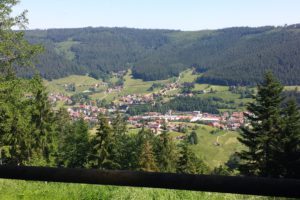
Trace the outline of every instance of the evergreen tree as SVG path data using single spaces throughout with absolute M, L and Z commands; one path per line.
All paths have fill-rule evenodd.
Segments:
M 139 170 L 143 171 L 152 172 L 156 172 L 160 169 L 158 169 L 155 157 L 153 150 L 153 147 L 150 141 L 151 140 L 144 140 L 143 145 L 142 143 L 141 149 L 138 160 Z
M 30 135 L 34 141 L 33 146 L 35 152 L 37 157 L 44 157 L 49 163 L 50 153 L 53 149 L 54 130 L 53 119 L 53 113 L 51 109 L 51 106 L 48 100 L 48 94 L 45 87 L 43 85 L 42 80 L 39 76 L 35 76 L 31 81 L 33 86 L 33 92 L 31 112 L 31 116 L 32 132 Z
M 118 111 L 115 116 L 112 120 L 112 128 L 113 134 L 112 139 L 115 141 L 113 142 L 114 148 L 113 146 L 115 155 L 113 159 L 115 163 L 118 163 L 119 167 L 119 169 L 129 169 L 131 166 L 131 157 L 133 157 L 129 154 L 133 153 L 127 150 L 131 148 L 127 145 L 132 145 L 130 136 L 127 135 L 127 127 L 125 119 L 121 115 Z
M 105 169 L 119 169 L 120 167 L 119 163 L 116 162 L 116 153 L 117 155 L 115 141 L 113 135 L 113 131 L 106 116 L 102 115 L 101 113 L 98 117 L 98 126 L 97 130 L 96 135 L 92 140 L 92 144 L 93 148 L 91 158 L 91 166 L 93 167 Z
M 115 137 L 119 137 L 126 134 L 127 130 L 126 122 L 119 112 L 118 111 L 115 118 L 113 118 L 112 123 L 113 134 Z
M 53 138 L 54 149 L 52 153 L 55 158 L 55 162 L 57 166 L 63 166 L 65 162 L 66 154 L 64 150 L 65 146 L 68 145 L 67 140 L 69 135 L 71 135 L 73 131 L 72 122 L 69 114 L 65 108 L 60 108 L 55 114 L 54 119 L 55 131 L 54 140 Z
M 181 147 L 180 154 L 177 164 L 177 172 L 179 173 L 196 174 L 200 174 L 207 173 L 209 170 L 205 163 L 200 159 L 196 157 L 196 156 L 193 151 L 189 147 L 187 142 L 184 142 Z
M 79 120 L 74 122 L 73 127 L 73 129 L 66 137 L 65 143 L 63 148 L 62 148 L 65 164 L 65 166 L 75 168 L 81 168 L 86 166 L 87 162 L 88 154 L 90 150 L 88 134 L 88 124 L 83 120 L 85 119 L 81 118 Z
M 290 98 L 287 102 L 287 104 L 283 111 L 283 116 L 284 124 L 282 132 L 280 136 L 276 137 L 277 141 L 277 147 L 275 150 L 275 159 L 278 176 L 290 178 L 300 178 L 300 116 L 299 109 L 296 102 L 295 98 Z
M 247 108 L 250 113 L 246 115 L 250 122 L 249 126 L 242 128 L 241 138 L 238 140 L 247 147 L 247 149 L 238 154 L 243 161 L 240 165 L 240 170 L 243 174 L 248 175 L 271 176 L 275 176 L 274 155 L 274 151 L 276 147 L 276 138 L 280 137 L 280 132 L 282 128 L 281 111 L 281 103 L 283 99 L 282 94 L 283 86 L 275 79 L 271 72 L 266 72 L 264 81 L 258 87 L 258 91 L 253 103 L 249 103 Z
M 23 81 L 16 79 L 17 80 L 12 80 L 0 82 L 0 108 L 1 114 L 0 121 L 1 133 L 0 137 L 2 145 L 8 150 L 9 154 L 6 155 L 10 157 L 6 159 L 8 163 L 13 164 L 25 164 L 29 160 L 32 150 L 32 144 L 33 142 L 30 138 L 30 131 L 31 127 L 30 120 L 30 109 L 31 105 L 29 99 L 24 97 L 25 91 L 29 91 L 27 88 L 28 86 Z M 21 85 L 22 86 L 26 87 L 26 89 L 21 89 Z
M 162 133 L 157 140 L 156 155 L 158 163 L 159 168 L 161 172 L 175 172 L 176 170 L 176 147 L 172 139 L 169 135 L 166 129 L 166 124 L 164 124 L 163 127 L 163 131 Z

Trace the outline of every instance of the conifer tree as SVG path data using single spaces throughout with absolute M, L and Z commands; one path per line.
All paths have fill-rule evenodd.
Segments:
M 83 120 L 85 119 L 81 118 L 79 120 L 74 122 L 72 131 L 66 136 L 66 139 L 64 147 L 62 149 L 64 157 L 65 166 L 75 168 L 81 168 L 86 166 L 87 164 L 88 154 L 90 150 L 90 146 L 88 135 L 88 124 Z
M 66 154 L 64 150 L 66 145 L 68 145 L 67 141 L 69 134 L 70 136 L 73 132 L 72 122 L 69 114 L 65 108 L 60 108 L 57 113 L 56 112 L 54 118 L 55 132 L 53 141 L 54 147 L 54 149 L 52 153 L 55 158 L 55 162 L 57 166 L 63 166 L 65 162 Z
M 139 170 L 144 171 L 151 172 L 155 172 L 159 171 L 158 167 L 157 166 L 155 155 L 153 149 L 153 147 L 150 141 L 151 140 L 144 140 L 143 145 L 142 143 L 141 149 L 138 160 Z
M 295 98 L 289 98 L 283 112 L 283 127 L 281 135 L 275 139 L 277 139 L 276 143 L 277 143 L 275 151 L 275 158 L 274 156 L 275 164 L 275 169 L 279 171 L 277 171 L 277 175 L 281 177 L 292 178 L 300 178 L 300 113 Z
M 128 150 L 132 149 L 128 146 L 130 145 L 134 145 L 135 144 L 131 144 L 131 137 L 126 134 L 127 132 L 127 127 L 126 122 L 123 116 L 117 111 L 116 115 L 112 120 L 112 128 L 113 134 L 112 139 L 115 141 L 112 143 L 114 150 L 114 154 L 115 154 L 113 159 L 115 163 L 118 163 L 120 169 L 128 169 L 130 168 L 132 164 L 131 159 L 132 155 L 131 157 L 132 152 L 128 151 Z
M 200 174 L 207 173 L 209 170 L 207 166 L 201 159 L 197 158 L 195 154 L 190 148 L 188 145 L 187 141 L 185 141 L 181 146 L 180 155 L 177 164 L 177 172 L 179 173 L 196 174 Z
M 115 141 L 113 135 L 113 131 L 106 116 L 102 115 L 101 113 L 98 117 L 98 126 L 97 130 L 96 135 L 92 140 L 92 144 L 93 148 L 91 156 L 91 166 L 96 168 L 107 169 L 119 169 L 120 167 L 119 163 L 116 162 L 116 150 Z
M 45 87 L 43 86 L 42 79 L 38 76 L 36 76 L 31 80 L 33 89 L 32 103 L 31 112 L 31 117 L 32 131 L 31 136 L 34 142 L 33 147 L 37 157 L 44 157 L 49 162 L 50 151 L 54 150 L 53 149 L 54 129 L 53 122 L 54 118 L 50 103 L 48 100 L 48 94 Z
M 32 151 L 32 140 L 30 140 L 30 133 L 31 125 L 30 123 L 31 117 L 29 113 L 31 105 L 29 100 L 24 97 L 25 91 L 31 91 L 26 88 L 22 89 L 21 90 L 20 85 L 27 86 L 23 81 L 15 79 L 17 80 L 4 81 L 0 81 L 0 106 L 1 114 L 0 121 L 1 133 L 0 137 L 2 145 L 2 147 L 7 149 L 9 153 L 9 158 L 6 159 L 8 163 L 13 164 L 17 164 L 21 165 L 26 163 L 29 159 Z
M 249 126 L 242 128 L 241 138 L 238 140 L 247 147 L 247 149 L 238 154 L 242 160 L 239 168 L 242 173 L 246 175 L 273 176 L 276 174 L 274 166 L 274 154 L 276 146 L 276 138 L 280 136 L 282 128 L 281 111 L 281 103 L 283 99 L 282 94 L 283 87 L 274 77 L 270 71 L 265 74 L 264 81 L 258 87 L 258 92 L 254 99 L 254 102 L 250 103 L 247 108 L 250 113 L 246 115 L 250 122 Z
M 166 124 L 163 124 L 163 129 L 162 133 L 158 138 L 156 141 L 157 141 L 156 154 L 158 165 L 161 172 L 175 172 L 176 170 L 176 147 L 172 139 L 168 134 L 167 130 L 166 129 Z
M 127 130 L 126 122 L 119 112 L 117 112 L 115 118 L 113 118 L 112 123 L 113 135 L 117 137 L 121 136 L 126 134 Z

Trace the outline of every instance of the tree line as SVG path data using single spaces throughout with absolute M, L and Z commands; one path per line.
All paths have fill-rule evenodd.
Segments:
M 142 114 L 146 112 L 155 112 L 166 113 L 171 110 L 178 111 L 183 111 L 181 112 L 200 110 L 198 111 L 205 112 L 215 114 L 219 114 L 219 110 L 217 109 L 234 109 L 235 105 L 229 102 L 225 101 L 221 98 L 215 97 L 204 98 L 195 96 L 190 97 L 188 96 L 181 96 L 173 98 L 169 101 L 164 103 L 160 102 L 156 102 L 153 106 L 153 104 L 149 104 L 131 105 L 127 111 L 128 114 L 133 115 L 138 115 Z

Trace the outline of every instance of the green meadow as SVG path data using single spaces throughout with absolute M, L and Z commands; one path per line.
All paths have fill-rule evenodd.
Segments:
M 98 185 L 76 184 L 41 182 L 10 180 L 0 179 L 0 199 L 3 200 L 76 200 L 80 199 L 87 200 L 147 200 L 151 199 L 156 200 L 204 200 L 254 200 L 259 199 L 266 200 L 270 199 L 275 200 L 284 199 L 282 198 L 265 197 L 244 195 L 228 194 L 219 193 L 201 192 L 177 190 L 159 189 L 148 188 L 128 187 L 106 186 Z

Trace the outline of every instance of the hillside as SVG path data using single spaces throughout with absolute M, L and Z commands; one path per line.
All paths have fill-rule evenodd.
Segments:
M 26 37 L 33 43 L 42 43 L 46 50 L 39 58 L 37 67 L 43 77 L 50 79 L 63 77 L 74 74 L 82 75 L 88 73 L 97 78 L 107 78 L 109 73 L 132 68 L 133 76 L 147 81 L 152 80 L 161 80 L 176 76 L 185 69 L 193 67 L 199 72 L 203 72 L 202 76 L 198 78 L 196 82 L 223 85 L 255 85 L 261 78 L 264 71 L 271 69 L 284 85 L 300 85 L 300 24 L 282 27 L 274 27 L 270 26 L 254 28 L 244 27 L 231 28 L 208 31 L 185 31 L 118 28 L 92 28 L 36 30 L 26 31 Z

